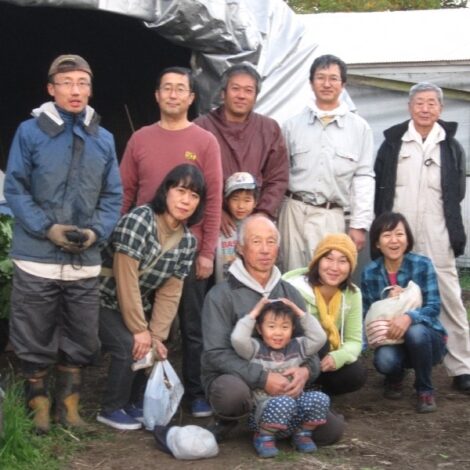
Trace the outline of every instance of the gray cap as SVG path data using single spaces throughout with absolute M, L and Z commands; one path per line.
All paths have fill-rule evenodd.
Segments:
M 70 54 L 64 54 L 66 55 L 61 55 L 54 60 L 49 68 L 48 77 L 50 77 L 58 73 L 63 73 L 73 71 L 82 71 L 88 73 L 92 78 L 93 76 L 90 66 L 87 61 L 78 55 Z

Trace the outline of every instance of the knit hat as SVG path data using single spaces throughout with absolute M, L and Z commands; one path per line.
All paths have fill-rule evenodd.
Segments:
M 235 191 L 243 189 L 248 190 L 254 190 L 258 187 L 255 179 L 251 173 L 245 172 L 236 172 L 227 179 L 225 183 L 224 193 L 224 197 L 226 198 Z
M 155 426 L 153 433 L 156 440 L 156 444 L 158 449 L 174 456 L 175 458 L 185 460 L 191 460 L 214 457 L 218 454 L 219 450 L 217 443 L 213 434 L 206 429 L 195 425 L 181 426 Z
M 92 71 L 87 61 L 78 55 L 71 54 L 67 54 L 58 56 L 52 63 L 49 69 L 48 76 L 49 78 L 54 75 L 58 73 L 62 73 L 74 71 L 82 71 L 88 73 L 92 78 L 93 76 Z
M 343 233 L 327 234 L 319 243 L 316 248 L 312 260 L 309 265 L 309 271 L 317 261 L 327 253 L 332 250 L 337 250 L 346 256 L 351 266 L 351 272 L 353 272 L 357 264 L 357 250 L 356 246 L 350 237 Z

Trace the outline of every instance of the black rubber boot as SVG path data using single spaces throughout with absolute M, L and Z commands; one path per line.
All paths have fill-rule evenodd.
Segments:
M 25 395 L 27 404 L 29 408 L 33 413 L 33 420 L 36 431 L 39 434 L 47 434 L 50 430 L 50 408 L 51 406 L 47 391 L 49 375 L 47 369 L 38 371 L 25 379 Z
M 81 382 L 81 370 L 79 367 L 59 365 L 57 368 L 55 416 L 55 421 L 66 427 L 76 427 L 80 428 L 88 425 L 82 419 L 79 414 L 78 406 L 79 406 Z

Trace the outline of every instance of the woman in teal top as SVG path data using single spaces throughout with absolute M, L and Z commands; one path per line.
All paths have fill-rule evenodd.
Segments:
M 357 251 L 353 242 L 346 234 L 329 234 L 318 244 L 309 267 L 297 269 L 287 273 L 282 277 L 300 291 L 307 305 L 307 311 L 319 320 L 328 338 L 326 343 L 320 352 L 320 374 L 315 383 L 321 386 L 323 391 L 331 395 L 347 393 L 360 389 L 365 383 L 367 376 L 367 368 L 358 360 L 362 349 L 362 301 L 360 289 L 351 282 L 351 275 L 357 263 Z

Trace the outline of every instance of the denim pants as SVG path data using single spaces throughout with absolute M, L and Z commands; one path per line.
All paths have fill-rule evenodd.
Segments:
M 119 311 L 102 307 L 100 311 L 99 332 L 103 351 L 109 352 L 111 356 L 111 360 L 108 372 L 106 388 L 101 403 L 103 412 L 111 412 L 122 408 L 131 403 L 137 403 L 143 398 L 147 377 L 143 370 L 136 372 L 132 371 L 131 366 L 134 361 L 132 356 L 132 352 L 134 340 L 133 336 L 126 326 Z
M 375 351 L 374 358 L 374 365 L 379 372 L 385 375 L 391 381 L 401 381 L 405 368 L 413 368 L 415 372 L 415 386 L 417 393 L 433 391 L 432 380 L 432 367 L 441 362 L 446 352 L 445 343 L 443 336 L 435 330 L 423 324 L 416 324 L 410 326 L 404 337 L 404 343 L 397 345 L 385 345 L 380 347 Z

